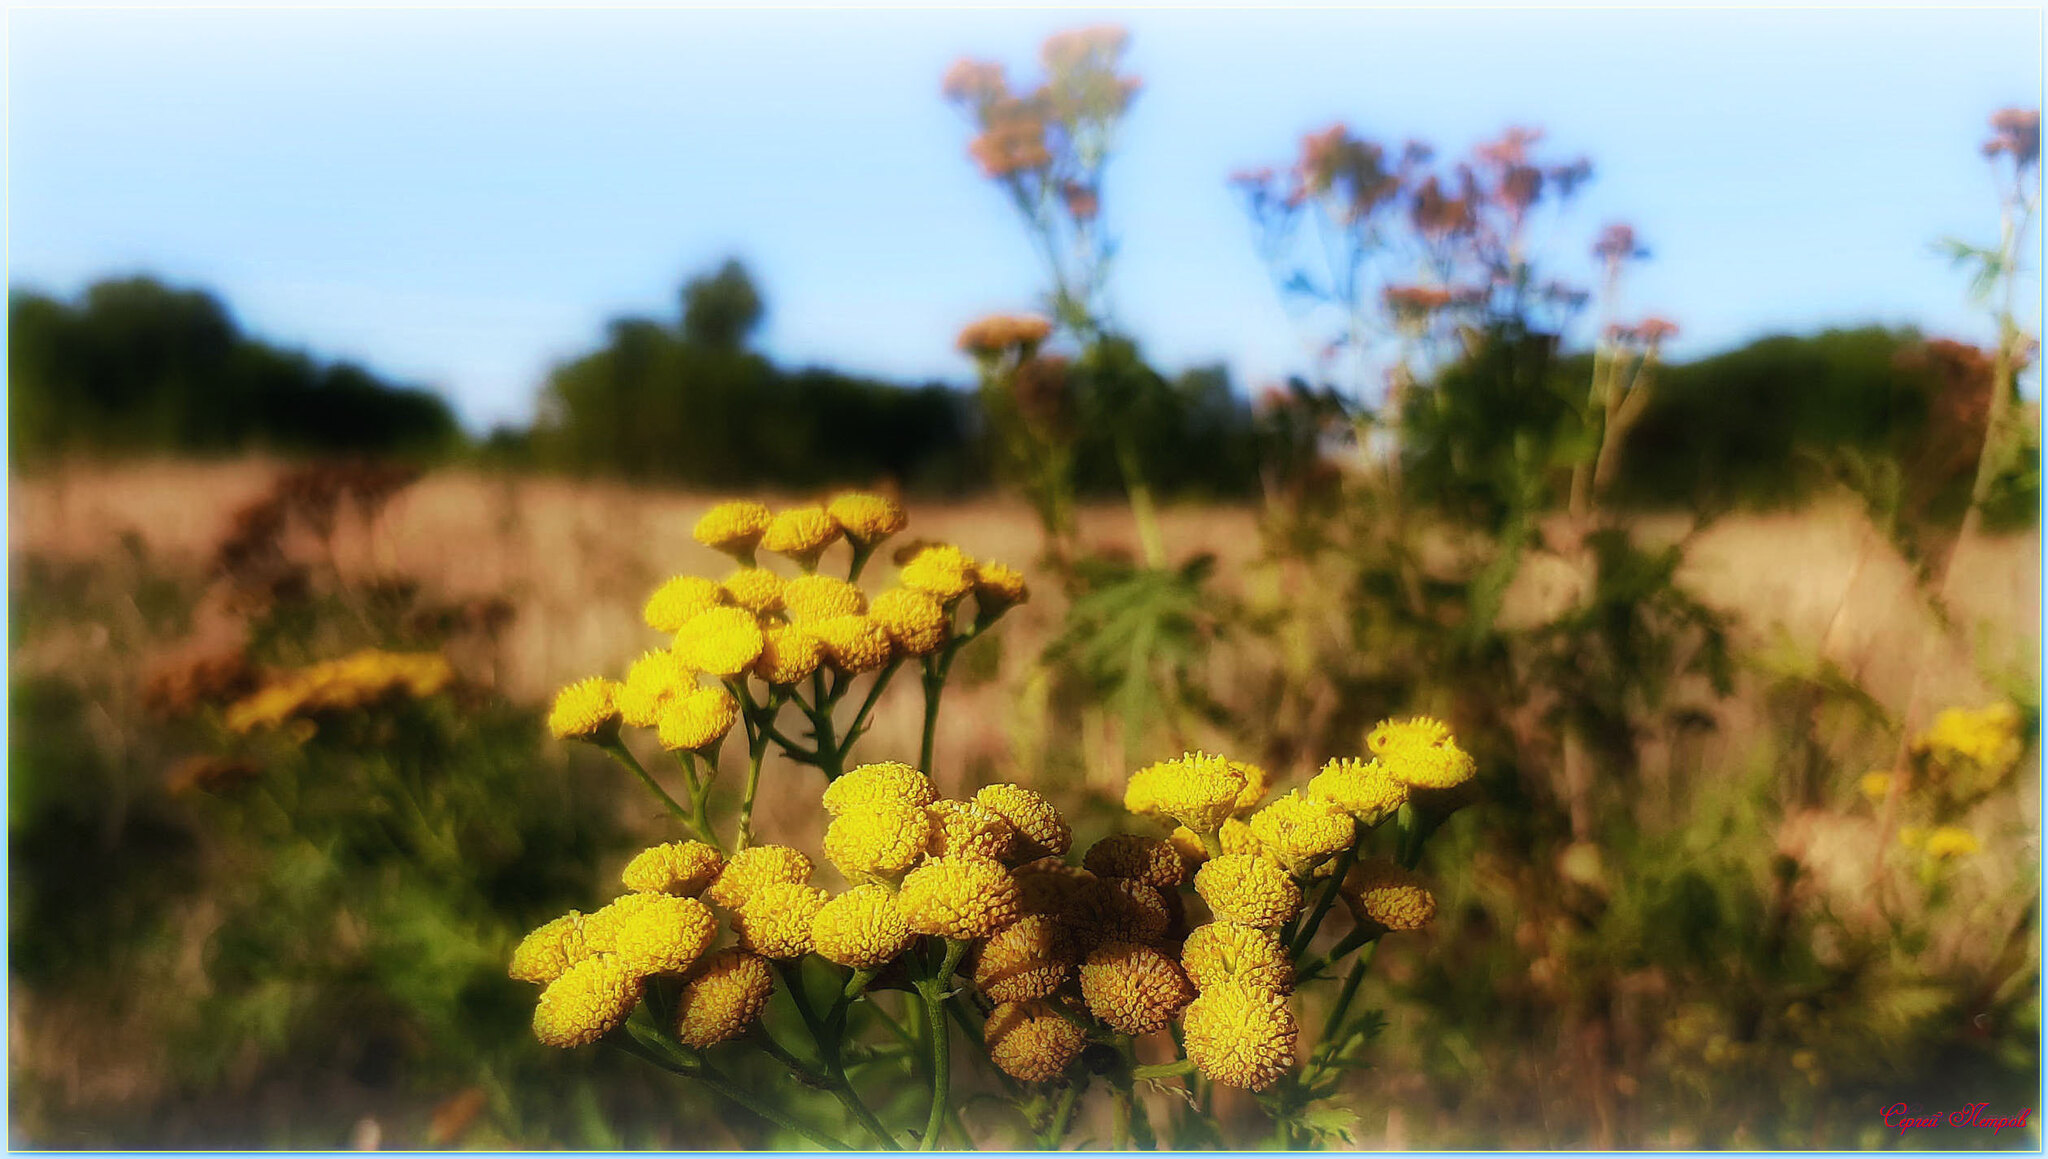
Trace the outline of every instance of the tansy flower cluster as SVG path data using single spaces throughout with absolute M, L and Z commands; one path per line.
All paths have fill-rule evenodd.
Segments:
M 223 723 L 237 733 L 281 726 L 288 721 L 324 713 L 349 712 L 397 694 L 425 699 L 443 690 L 453 678 L 453 669 L 439 653 L 398 653 L 366 648 L 346 657 L 275 675 L 255 692 L 227 707 Z

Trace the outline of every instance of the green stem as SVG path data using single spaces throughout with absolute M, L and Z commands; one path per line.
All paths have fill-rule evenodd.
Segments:
M 1316 958 L 1297 970 L 1296 985 L 1302 985 L 1319 977 L 1333 965 L 1355 950 L 1376 940 L 1385 931 L 1375 924 L 1357 926 L 1328 952 Z
M 1339 894 L 1342 882 L 1355 860 L 1361 836 L 1341 853 L 1315 908 L 1294 939 L 1287 947 L 1290 958 L 1297 958 L 1307 950 Z
M 1131 1072 L 1133 1079 L 1157 1079 L 1194 1073 L 1195 1065 L 1192 1060 L 1182 1059 L 1175 1062 L 1135 1066 Z
M 849 535 L 848 540 L 852 548 L 852 555 L 848 578 L 848 582 L 857 582 L 866 564 L 874 553 L 877 544 L 865 544 L 852 539 Z
M 810 1127 L 761 1102 L 702 1060 L 686 1066 L 665 1059 L 630 1039 L 619 1039 L 619 1045 L 636 1056 L 663 1070 L 700 1082 L 722 1096 L 770 1123 L 796 1133 L 822 1148 L 833 1151 L 853 1151 L 849 1144 L 821 1130 Z
M 1050 1124 L 1040 1136 L 1039 1145 L 1042 1150 L 1058 1150 L 1066 1135 L 1075 1109 L 1087 1083 L 1084 1078 L 1078 1081 L 1069 1082 L 1061 1094 Z
M 736 848 L 743 851 L 752 843 L 752 827 L 751 820 L 756 801 L 761 772 L 769 739 L 765 731 L 757 730 L 754 736 L 750 738 L 749 765 L 738 822 Z
M 948 1110 L 950 1068 L 949 1051 L 949 1032 L 943 1007 L 944 993 L 970 943 L 963 940 L 948 939 L 943 962 L 933 977 L 919 980 L 917 987 L 924 1000 L 931 1037 L 933 1072 L 932 1078 L 933 1090 L 930 1110 L 919 1150 L 934 1151 Z
M 901 1150 L 892 1136 L 860 1098 L 847 1078 L 841 1061 L 839 1036 L 815 1013 L 803 984 L 800 962 L 777 961 L 776 966 L 808 1032 L 828 1078 L 826 1085 L 843 1106 L 885 1150 Z
M 945 681 L 936 663 L 931 659 L 927 659 L 923 679 L 924 711 L 919 763 L 917 767 L 928 775 L 931 773 L 940 701 Z
M 814 705 L 805 706 L 812 723 L 817 744 L 818 766 L 826 775 L 828 782 L 836 780 L 844 771 L 844 751 L 836 739 L 831 713 L 837 700 L 828 695 L 822 670 L 812 673 Z
M 877 676 L 848 730 L 845 745 L 848 749 L 867 730 L 869 718 L 881 694 L 902 663 L 901 658 L 892 660 Z
M 695 836 L 712 844 L 718 844 L 699 828 L 688 811 L 659 785 L 622 743 L 614 739 L 608 742 L 600 742 L 599 746 L 616 760 L 637 775 L 643 783 L 664 805 L 677 820 Z
M 718 838 L 709 816 L 710 784 L 715 774 L 715 766 L 708 768 L 702 778 L 697 775 L 695 754 L 684 751 L 677 751 L 678 760 L 693 788 L 693 809 L 698 830 L 706 835 L 705 839 L 723 854 L 726 850 L 724 843 Z M 708 766 L 713 758 L 706 756 Z
M 1301 1081 L 1304 1086 L 1311 1086 L 1328 1064 L 1339 1052 L 1342 1045 L 1335 1040 L 1372 960 L 1378 944 L 1376 939 L 1354 962 L 1336 1002 L 1326 1018 L 1316 1051 Z

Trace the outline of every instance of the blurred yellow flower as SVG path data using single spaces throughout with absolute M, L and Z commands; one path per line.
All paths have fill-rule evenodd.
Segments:
M 1974 854 L 1981 850 L 1977 839 L 1968 831 L 1954 826 L 1942 826 L 1925 835 L 1924 854 L 1932 860 L 1944 861 Z
M 974 588 L 976 571 L 973 561 L 957 547 L 944 544 L 926 546 L 902 567 L 899 579 L 904 587 L 924 592 L 943 604 L 950 604 Z
M 1888 797 L 1893 781 L 1893 774 L 1888 771 L 1877 770 L 1864 774 L 1858 782 L 1860 792 L 1874 803 L 1880 803 Z
M 750 556 L 771 523 L 770 510 L 762 503 L 746 500 L 733 500 L 716 505 L 701 518 L 694 527 L 693 536 L 698 542 L 721 552 L 743 558 Z
M 761 548 L 786 556 L 809 570 L 823 552 L 841 536 L 841 530 L 822 506 L 814 505 L 783 510 L 774 515 L 760 541 Z
M 663 748 L 673 751 L 699 751 L 718 743 L 737 722 L 739 710 L 738 702 L 726 688 L 715 686 L 705 686 L 690 689 L 672 698 L 661 712 L 657 729 L 658 739 Z
M 613 681 L 600 677 L 592 677 L 574 683 L 561 690 L 554 701 L 548 720 L 548 729 L 557 739 L 590 739 L 620 720 L 616 697 L 622 686 Z
M 695 576 L 677 576 L 665 582 L 651 595 L 644 608 L 643 617 L 648 626 L 660 632 L 673 634 L 698 615 L 718 606 L 726 594 L 718 584 L 704 578 Z
M 904 529 L 909 521 L 902 505 L 884 496 L 859 492 L 847 492 L 834 496 L 827 504 L 827 513 L 848 538 L 866 547 L 872 547 Z
M 1941 711 L 1927 730 L 1912 742 L 1914 751 L 1931 756 L 1938 761 L 1968 760 L 1988 771 L 2002 774 L 2016 764 L 2025 749 L 2019 733 L 2020 713 L 2010 702 L 2001 701 L 1977 710 L 1954 708 Z
M 870 607 L 869 616 L 884 629 L 899 654 L 906 656 L 925 656 L 937 651 L 945 642 L 950 626 L 950 618 L 934 597 L 911 588 L 895 588 L 879 594 Z

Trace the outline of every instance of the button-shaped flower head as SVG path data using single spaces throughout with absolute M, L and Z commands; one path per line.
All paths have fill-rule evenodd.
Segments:
M 1245 774 L 1223 757 L 1197 752 L 1142 768 L 1133 773 L 1128 781 L 1125 799 L 1126 808 L 1133 813 L 1162 815 L 1173 819 L 1198 834 L 1213 834 L 1232 813 L 1247 782 Z
M 902 954 L 915 938 L 904 918 L 893 891 L 883 885 L 858 885 L 827 902 L 814 917 L 812 927 L 814 950 L 823 958 L 843 966 L 858 969 L 878 967 Z
M 805 884 L 776 882 L 763 885 L 752 893 L 734 914 L 733 923 L 740 948 L 772 959 L 791 960 L 800 958 L 814 950 L 812 924 L 828 899 L 824 890 Z
M 943 605 L 950 605 L 975 588 L 976 568 L 973 560 L 957 547 L 945 544 L 935 544 L 924 547 L 902 567 L 899 579 L 903 586 L 925 592 Z
M 607 729 L 614 728 L 621 720 L 616 700 L 622 685 L 601 677 L 592 677 L 567 686 L 559 692 L 553 704 L 547 723 L 551 734 L 559 739 L 591 740 L 600 737 Z
M 972 971 L 975 985 L 994 1002 L 1020 1002 L 1051 996 L 1069 978 L 1073 967 L 1060 927 L 1053 917 L 1041 914 L 1022 917 L 982 943 Z
M 664 748 L 673 751 L 698 751 L 720 742 L 738 719 L 738 702 L 726 688 L 717 686 L 692 687 L 672 698 L 662 710 L 658 722 L 658 739 Z
M 773 992 L 773 973 L 766 959 L 736 948 L 723 949 L 707 957 L 694 968 L 678 1002 L 677 1037 L 684 1045 L 701 1049 L 739 1036 L 756 1020 Z
M 1090 847 L 1083 859 L 1083 866 L 1101 877 L 1132 879 L 1162 889 L 1170 889 L 1185 883 L 1188 878 L 1186 862 L 1170 842 L 1165 839 L 1135 834 L 1114 834 L 1103 838 Z
M 629 669 L 623 686 L 616 695 L 616 704 L 625 723 L 636 727 L 653 728 L 658 726 L 661 714 L 673 697 L 696 686 L 694 674 L 669 650 L 644 653 Z
M 1003 818 L 1017 831 L 1018 837 L 1011 856 L 1019 860 L 1031 860 L 1048 856 L 1063 856 L 1071 846 L 1072 830 L 1049 800 L 1034 791 L 1016 784 L 999 783 L 982 787 L 973 798 L 975 804 Z
M 711 580 L 694 576 L 677 576 L 665 582 L 650 596 L 643 613 L 646 623 L 658 632 L 674 633 L 699 614 L 719 605 L 724 597 L 724 590 Z
M 1453 787 L 1470 779 L 1476 772 L 1475 760 L 1457 745 L 1446 726 L 1433 718 L 1419 717 L 1404 721 L 1383 721 L 1368 734 L 1367 747 L 1394 780 L 1416 788 L 1441 789 Z
M 515 980 L 543 984 L 551 982 L 589 955 L 583 939 L 584 914 L 572 911 L 542 925 L 527 935 L 515 949 L 508 970 L 509 976 Z
M 1286 996 L 1272 990 L 1233 981 L 1204 988 L 1182 1014 L 1186 1054 L 1202 1075 L 1215 1082 L 1244 1089 L 1266 1090 L 1293 1066 L 1297 1027 Z
M 590 1044 L 626 1021 L 644 993 L 643 978 L 615 954 L 593 954 L 574 965 L 547 985 L 536 1006 L 532 1024 L 537 1039 L 545 1045 L 565 1048 Z
M 1285 923 L 1301 909 L 1303 899 L 1299 887 L 1277 863 L 1263 856 L 1242 854 L 1227 854 L 1207 861 L 1196 874 L 1194 884 L 1197 892 L 1209 906 L 1216 918 L 1261 928 L 1275 928 Z
M 1356 826 L 1352 816 L 1339 805 L 1294 791 L 1275 800 L 1252 816 L 1248 824 L 1262 848 L 1297 874 L 1322 863 L 1350 846 L 1355 838 Z
M 814 865 L 801 851 L 781 845 L 759 845 L 738 851 L 726 863 L 724 868 L 703 895 L 709 901 L 728 910 L 737 910 L 761 887 L 775 883 L 801 884 L 809 881 Z
M 819 640 L 824 662 L 837 671 L 851 676 L 879 669 L 888 663 L 892 653 L 892 644 L 885 630 L 867 615 L 833 616 L 823 620 L 806 622 L 805 627 Z
M 1379 759 L 1334 758 L 1309 782 L 1308 792 L 1311 797 L 1330 803 L 1352 815 L 1358 823 L 1369 828 L 1379 824 L 1395 814 L 1408 797 L 1408 787 L 1392 777 Z
M 909 588 L 894 588 L 877 595 L 869 610 L 869 617 L 882 627 L 900 655 L 918 657 L 934 653 L 945 643 L 950 627 L 950 616 L 931 595 Z
M 760 545 L 763 549 L 783 555 L 797 562 L 808 571 L 812 568 L 823 551 L 840 537 L 842 531 L 822 506 L 813 505 L 783 510 L 775 514 L 761 538 Z
M 844 615 L 860 614 L 867 609 L 866 599 L 858 587 L 843 579 L 831 576 L 812 574 L 797 577 L 786 582 L 782 590 L 783 609 L 793 623 L 803 624 Z
M 855 767 L 832 782 L 823 792 L 821 803 L 827 812 L 836 815 L 852 810 L 884 803 L 897 803 L 921 808 L 932 804 L 937 798 L 936 790 L 925 774 L 910 766 L 899 762 L 876 762 Z
M 1235 923 L 1218 921 L 1191 930 L 1183 945 L 1180 963 L 1195 988 L 1205 991 L 1229 982 L 1280 992 L 1291 991 L 1295 977 L 1292 963 L 1275 932 Z
M 590 950 L 613 955 L 625 966 L 643 975 L 680 972 L 702 955 L 716 935 L 717 924 L 709 909 L 697 899 L 652 893 L 633 893 L 623 896 L 587 918 L 584 927 L 585 944 Z
M 934 857 L 978 858 L 1005 862 L 1011 858 L 1018 836 L 1016 829 L 1001 816 L 971 801 L 941 799 L 926 807 L 932 824 L 927 850 Z
M 1194 996 L 1194 989 L 1177 963 L 1152 947 L 1125 942 L 1105 944 L 1091 952 L 1079 968 L 1082 995 L 1091 1013 L 1111 1027 L 1125 1034 L 1144 1034 L 1162 1029 Z
M 1355 863 L 1339 887 L 1341 894 L 1357 920 L 1374 922 L 1389 930 L 1400 931 L 1420 929 L 1435 916 L 1436 900 L 1417 875 L 1384 858 L 1375 858 Z
M 754 675 L 770 685 L 785 686 L 792 685 L 811 676 L 822 661 L 822 646 L 816 637 L 802 627 L 794 625 L 770 625 L 763 628 L 763 649 L 752 670 Z
M 992 1061 L 1007 1074 L 1023 1082 L 1049 1082 L 1063 1074 L 1087 1043 L 1084 1031 L 1042 1002 L 1002 1003 L 992 1011 L 984 1026 L 984 1038 Z
M 663 893 L 687 897 L 697 897 L 717 878 L 724 866 L 724 858 L 717 849 L 701 841 L 688 840 L 652 846 L 637 855 L 622 870 L 621 879 L 627 889 L 642 893 Z
M 828 827 L 823 842 L 825 855 L 850 882 L 859 883 L 899 877 L 926 853 L 932 822 L 925 809 L 901 802 L 878 802 L 869 806 L 842 811 Z
M 782 610 L 784 580 L 774 572 L 762 567 L 741 567 L 730 574 L 721 585 L 727 597 L 734 605 L 758 616 L 771 614 Z
M 897 898 L 910 928 L 918 933 L 957 939 L 984 939 L 1019 917 L 1019 888 L 1007 869 L 998 863 L 978 859 L 934 858 L 906 874 Z
M 741 607 L 723 606 L 706 610 L 688 621 L 676 634 L 673 651 L 686 667 L 723 678 L 736 676 L 748 670 L 758 658 L 763 648 L 763 634 L 754 614 Z
M 845 492 L 832 497 L 826 507 L 827 513 L 849 539 L 861 546 L 871 548 L 904 529 L 908 523 L 908 516 L 901 504 L 885 496 L 862 492 Z
M 746 560 L 750 559 L 772 519 L 769 509 L 761 503 L 748 500 L 735 500 L 718 504 L 700 518 L 693 530 L 693 539 L 718 551 Z

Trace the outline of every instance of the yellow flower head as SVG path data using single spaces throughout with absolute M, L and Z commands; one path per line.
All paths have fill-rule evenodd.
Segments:
M 761 538 L 760 545 L 766 550 L 787 556 L 807 569 L 813 566 L 824 550 L 840 537 L 841 530 L 822 506 L 814 505 L 783 510 L 776 513 Z
M 644 993 L 643 978 L 616 955 L 601 953 L 586 958 L 571 967 L 547 985 L 536 1006 L 532 1026 L 537 1039 L 544 1045 L 566 1048 L 592 1043 L 626 1021 Z
M 1375 922 L 1392 931 L 1420 929 L 1432 919 L 1436 910 L 1436 901 L 1419 877 L 1384 857 L 1360 861 L 1353 866 L 1339 887 L 1344 900 L 1358 920 Z
M 1013 606 L 1028 602 L 1029 590 L 1024 574 L 1009 565 L 997 563 L 979 563 L 974 566 L 974 590 L 980 615 L 986 617 L 995 615 Z
M 622 871 L 621 880 L 627 889 L 641 893 L 663 893 L 687 897 L 697 897 L 717 878 L 724 865 L 724 858 L 716 848 L 699 841 L 688 840 L 653 846 L 635 856 Z
M 813 870 L 812 861 L 801 852 L 788 846 L 760 845 L 740 850 L 727 861 L 724 868 L 702 896 L 727 910 L 737 910 L 762 887 L 776 883 L 799 884 L 808 882 Z
M 1006 861 L 1011 858 L 1017 839 L 1016 829 L 1002 817 L 973 802 L 944 799 L 925 807 L 932 824 L 927 850 L 934 857 L 978 858 L 995 861 Z
M 1026 916 L 999 931 L 981 945 L 973 970 L 974 985 L 994 1002 L 1022 1002 L 1051 996 L 1065 981 L 1073 969 L 1059 924 L 1051 917 L 1043 914 Z
M 1146 1034 L 1163 1028 L 1194 996 L 1194 990 L 1177 962 L 1149 946 L 1122 942 L 1105 944 L 1090 953 L 1079 969 L 1081 991 L 1088 1008 L 1097 1018 L 1118 1031 L 1129 1034 Z
M 1163 938 L 1173 919 L 1163 892 L 1137 880 L 1100 878 L 1090 875 L 1075 888 L 1061 919 L 1080 947 L 1091 948 L 1110 942 L 1156 943 Z
M 1408 797 L 1407 786 L 1393 778 L 1379 760 L 1361 760 L 1354 758 L 1334 758 L 1309 782 L 1308 792 L 1311 797 L 1327 802 L 1349 813 L 1361 824 L 1369 828 L 1379 824 L 1395 814 Z
M 1930 859 L 1944 861 L 1974 854 L 1980 851 L 1979 843 L 1969 831 L 1954 826 L 1944 826 L 1935 829 L 1926 835 L 1924 842 L 1924 853 Z
M 756 1020 L 773 992 L 773 973 L 766 959 L 736 948 L 726 948 L 707 957 L 692 970 L 678 1004 L 677 1037 L 686 1046 L 703 1048 L 738 1037 Z
M 945 643 L 950 627 L 950 617 L 932 596 L 910 588 L 896 588 L 880 593 L 873 602 L 868 614 L 886 633 L 899 654 L 907 656 L 926 656 L 936 651 Z
M 697 678 L 674 653 L 665 651 L 645 653 L 626 670 L 626 682 L 616 697 L 620 717 L 635 728 L 655 728 L 661 724 L 661 713 L 676 696 L 697 686 Z
M 543 984 L 552 982 L 588 955 L 582 932 L 584 915 L 572 911 L 540 926 L 524 938 L 514 952 L 508 970 L 509 976 L 515 980 Z
M 786 582 L 782 590 L 783 608 L 792 622 L 801 624 L 844 615 L 860 614 L 866 610 L 866 600 L 859 588 L 844 579 L 823 575 L 811 574 L 797 577 Z
M 876 670 L 887 664 L 891 656 L 891 641 L 882 627 L 866 615 L 844 615 L 806 623 L 806 628 L 819 640 L 824 661 L 838 672 L 854 675 Z
M 1265 850 L 1293 871 L 1300 872 L 1326 861 L 1352 844 L 1357 829 L 1352 816 L 1338 805 L 1293 791 L 1271 803 L 1252 816 L 1249 823 L 1252 832 Z
M 751 894 L 733 915 L 733 924 L 740 948 L 772 959 L 791 960 L 801 958 L 813 950 L 813 922 L 828 900 L 825 890 L 805 884 L 774 882 L 762 886 Z
M 717 686 L 694 687 L 674 697 L 663 710 L 658 722 L 658 740 L 664 748 L 673 751 L 697 751 L 707 748 L 721 740 L 736 722 L 739 710 L 737 701 L 727 689 Z
M 1187 865 L 1171 842 L 1160 838 L 1131 834 L 1114 834 L 1100 840 L 1090 847 L 1083 859 L 1083 866 L 1103 878 L 1127 878 L 1165 889 L 1177 887 L 1187 881 Z
M 711 580 L 694 576 L 677 576 L 665 582 L 650 596 L 643 613 L 646 623 L 657 631 L 673 634 L 698 615 L 720 605 L 725 594 L 722 588 Z
M 1247 823 L 1239 818 L 1233 817 L 1225 820 L 1216 834 L 1224 853 L 1256 854 L 1261 852 L 1261 845 Z M 1208 859 L 1208 852 L 1200 835 L 1184 826 L 1177 826 L 1167 838 L 1191 870 Z
M 974 589 L 976 568 L 970 557 L 952 545 L 939 544 L 927 546 L 903 566 L 899 578 L 902 586 L 924 592 L 945 605 L 949 605 Z
M 867 547 L 872 547 L 903 530 L 908 524 L 907 513 L 899 503 L 882 495 L 859 492 L 846 492 L 833 497 L 827 504 L 827 513 L 850 540 Z
M 1373 729 L 1367 737 L 1367 747 L 1394 780 L 1416 788 L 1433 789 L 1449 788 L 1469 780 L 1476 773 L 1476 761 L 1453 741 L 1447 726 L 1432 718 L 1419 717 L 1408 721 L 1384 721 Z
M 749 557 L 770 525 L 771 517 L 769 509 L 761 503 L 745 500 L 735 500 L 718 504 L 700 518 L 693 531 L 693 536 L 698 542 L 721 552 L 743 558 Z
M 622 965 L 641 974 L 682 972 L 707 949 L 717 933 L 717 923 L 709 908 L 695 898 L 649 893 L 634 893 L 625 896 L 589 917 L 585 937 L 592 947 L 614 955 Z
M 733 677 L 747 671 L 759 657 L 764 645 L 763 634 L 753 613 L 738 607 L 718 607 L 706 611 L 689 620 L 676 635 L 674 649 L 679 661 L 691 669 L 721 677 Z
M 589 739 L 595 737 L 609 726 L 616 725 L 621 717 L 615 700 L 622 686 L 615 682 L 601 677 L 592 677 L 567 686 L 558 693 L 548 719 L 548 729 L 557 739 Z
M 932 804 L 937 798 L 936 790 L 924 773 L 900 762 L 878 762 L 858 766 L 831 782 L 822 794 L 821 803 L 826 811 L 834 815 L 884 804 L 898 804 L 921 808 Z
M 754 675 L 771 685 L 792 685 L 808 677 L 816 671 L 822 657 L 822 648 L 817 638 L 803 628 L 792 625 L 769 625 L 763 629 L 763 649 L 753 668 Z
M 1191 930 L 1182 947 L 1181 965 L 1196 989 L 1205 991 L 1228 982 L 1279 992 L 1291 991 L 1295 977 L 1292 962 L 1275 932 L 1219 920 Z
M 1883 770 L 1877 770 L 1864 774 L 1859 780 L 1858 785 L 1861 793 L 1874 803 L 1881 803 L 1890 793 L 1893 780 L 1892 772 Z
M 825 903 L 812 920 L 812 934 L 815 951 L 827 960 L 843 966 L 858 969 L 878 967 L 902 954 L 915 939 L 902 914 L 893 891 L 880 884 L 858 885 Z
M 1048 1082 L 1059 1077 L 1087 1045 L 1084 1031 L 1042 1002 L 1004 1003 L 995 1007 L 984 1025 L 985 1042 L 992 1061 L 1008 1075 L 1025 1082 Z
M 918 933 L 961 939 L 985 938 L 1019 917 L 1019 887 L 1006 868 L 998 863 L 977 859 L 935 858 L 906 874 L 897 898 L 910 928 Z
M 1046 858 L 1017 866 L 1012 872 L 1019 889 L 1020 913 L 1051 917 L 1065 926 L 1070 923 L 1070 916 L 1082 908 L 1085 895 L 1099 879 L 1091 872 L 1067 865 L 1055 858 Z
M 2009 702 L 2001 701 L 1977 710 L 1953 708 L 1942 711 L 1925 732 L 1915 739 L 1912 746 L 1915 752 L 1931 756 L 1942 762 L 1967 760 L 1990 772 L 2002 774 L 2016 764 L 2025 749 L 2019 733 L 2021 720 L 2018 710 Z
M 1277 863 L 1262 856 L 1239 854 L 1227 854 L 1207 861 L 1195 875 L 1195 889 L 1218 919 L 1261 928 L 1273 928 L 1282 925 L 1300 910 L 1303 899 L 1299 887 Z
M 1231 761 L 1231 765 L 1245 778 L 1245 783 L 1235 803 L 1233 811 L 1241 815 L 1258 808 L 1270 790 L 1272 782 L 1271 775 L 1261 766 L 1247 762 Z
M 1130 776 L 1125 797 L 1126 808 L 1135 814 L 1165 814 L 1198 834 L 1215 832 L 1234 809 L 1247 781 L 1245 775 L 1227 759 L 1198 752 L 1141 768 Z
M 923 808 L 901 803 L 877 803 L 870 806 L 841 812 L 826 830 L 823 841 L 825 856 L 853 883 L 896 878 L 918 861 L 926 852 L 932 821 Z
M 1071 846 L 1071 829 L 1052 804 L 1038 793 L 1017 784 L 999 783 L 981 788 L 972 799 L 975 804 L 1007 821 L 1018 833 L 1012 856 L 1020 860 L 1031 860 L 1048 856 L 1063 856 Z
M 771 570 L 759 567 L 740 567 L 730 574 L 721 585 L 725 594 L 733 604 L 757 616 L 775 613 L 783 609 L 783 579 Z
M 1271 1086 L 1293 1066 L 1297 1027 L 1286 996 L 1275 991 L 1241 983 L 1225 982 L 1203 989 L 1183 1013 L 1186 1053 L 1201 1074 L 1214 1082 L 1245 1089 L 1264 1090 Z

